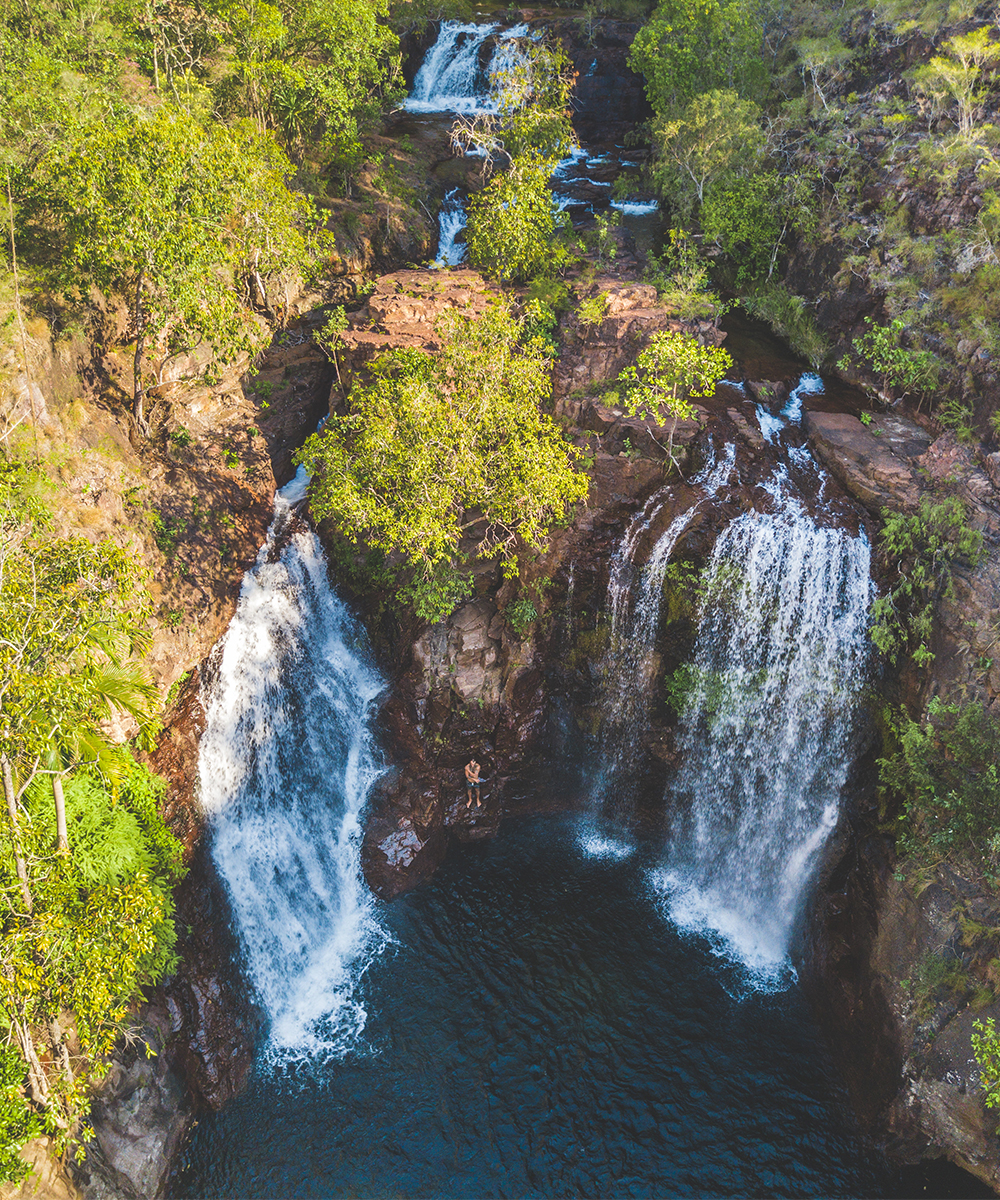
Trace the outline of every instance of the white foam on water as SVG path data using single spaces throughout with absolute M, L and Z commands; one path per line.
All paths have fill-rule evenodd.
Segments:
M 781 415 L 790 423 L 799 424 L 802 416 L 803 398 L 807 395 L 823 394 L 824 390 L 823 379 L 816 373 L 805 373 L 800 378 L 796 386 L 790 392 L 788 400 L 781 411 Z
M 787 471 L 780 465 L 764 488 L 775 498 L 774 513 L 749 512 L 733 521 L 717 539 L 705 576 L 706 593 L 692 663 L 692 690 L 685 705 L 678 738 L 683 764 L 667 796 L 679 817 L 662 878 L 669 915 L 682 928 L 701 931 L 738 958 L 753 975 L 787 972 L 792 940 L 819 853 L 835 824 L 850 762 L 854 711 L 868 662 L 868 612 L 873 593 L 868 540 L 843 530 L 818 526 L 791 492 Z
M 520 53 L 515 44 L 518 39 L 532 36 L 528 26 L 523 23 L 501 31 L 498 23 L 472 23 L 450 20 L 441 23 L 437 40 L 428 52 L 415 77 L 412 91 L 402 106 L 406 111 L 418 113 L 454 112 L 459 114 L 476 115 L 498 112 L 500 107 L 498 89 L 505 75 L 516 63 Z M 495 34 L 497 43 L 487 67 L 483 70 L 480 57 L 483 44 Z
M 622 201 L 612 200 L 610 206 L 628 216 L 643 216 L 650 215 L 658 211 L 659 207 L 658 201 Z
M 745 914 L 728 906 L 724 896 L 700 889 L 669 871 L 658 870 L 650 873 L 650 881 L 661 902 L 666 916 L 681 932 L 707 942 L 711 953 L 736 970 L 735 988 L 726 988 L 739 999 L 747 993 L 772 994 L 787 989 L 798 977 L 788 957 L 781 928 L 771 928 L 766 921 L 748 920 Z
M 763 436 L 769 443 L 774 444 L 776 437 L 784 427 L 785 423 L 782 419 L 763 406 L 758 404 L 756 408 L 756 415 Z
M 370 961 L 389 944 L 360 868 L 360 814 L 368 789 L 381 770 L 368 722 L 383 682 L 366 660 L 360 631 L 328 583 L 326 558 L 312 530 L 294 527 L 290 505 L 303 497 L 308 479 L 301 472 L 275 499 L 275 520 L 255 565 L 245 576 L 235 616 L 217 651 L 219 668 L 205 695 L 206 727 L 199 750 L 200 797 L 209 819 L 214 861 L 228 891 L 249 979 L 269 1020 L 269 1051 L 278 1059 L 338 1057 L 360 1046 L 367 1015 L 357 986 Z
M 580 847 L 588 857 L 607 860 L 620 861 L 630 856 L 634 851 L 634 846 L 626 841 L 612 838 L 591 831 L 581 833 L 579 840 Z
M 464 204 L 459 189 L 455 188 L 450 190 L 446 195 L 439 211 L 439 241 L 437 255 L 433 265 L 437 267 L 457 265 L 464 261 L 466 249 L 465 244 L 456 242 L 457 235 L 465 228 L 467 219 Z

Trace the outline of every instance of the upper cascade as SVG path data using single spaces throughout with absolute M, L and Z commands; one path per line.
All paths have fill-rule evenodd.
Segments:
M 472 115 L 498 112 L 501 107 L 496 78 L 515 63 L 518 52 L 514 42 L 529 35 L 529 26 L 521 24 L 502 30 L 499 23 L 467 23 L 451 20 L 442 22 L 437 39 L 428 51 L 415 77 L 413 90 L 402 106 L 405 110 L 417 113 L 449 112 Z M 484 45 L 493 37 L 495 44 L 490 60 L 484 64 Z

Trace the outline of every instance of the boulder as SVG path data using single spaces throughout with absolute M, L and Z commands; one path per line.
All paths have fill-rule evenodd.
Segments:
M 746 386 L 757 402 L 772 411 L 779 411 L 787 401 L 789 394 L 788 386 L 784 382 L 760 381 L 748 381 Z
M 872 434 L 857 417 L 850 414 L 807 411 L 803 418 L 804 427 L 817 454 L 840 483 L 875 515 L 879 515 L 884 507 L 911 512 L 918 508 L 920 489 L 916 475 L 909 463 L 895 454 L 890 446 Z

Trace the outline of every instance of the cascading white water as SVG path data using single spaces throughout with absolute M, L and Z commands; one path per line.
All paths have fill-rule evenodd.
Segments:
M 529 26 L 522 24 L 500 31 L 497 23 L 478 24 L 449 20 L 441 23 L 437 40 L 428 52 L 415 77 L 413 90 L 402 106 L 408 111 L 419 113 L 451 112 L 471 115 L 498 112 L 499 102 L 494 84 L 495 78 L 512 65 L 512 42 L 529 35 Z M 488 66 L 483 70 L 481 56 L 483 44 L 495 34 L 497 42 Z
M 465 243 L 456 243 L 456 238 L 466 225 L 466 214 L 460 191 L 456 187 L 447 193 L 439 211 L 439 238 L 438 249 L 434 266 L 451 266 L 460 264 L 465 258 Z
M 602 770 L 595 789 L 595 810 L 597 817 L 620 821 L 635 795 L 641 758 L 636 749 L 647 722 L 656 663 L 655 645 L 659 629 L 664 580 L 673 550 L 704 501 L 714 496 L 730 479 L 735 468 L 735 445 L 728 444 L 720 462 L 712 456 L 703 471 L 691 481 L 704 489 L 703 497 L 676 517 L 658 539 L 639 576 L 639 587 L 632 587 L 637 575 L 635 556 L 642 537 L 664 505 L 670 489 L 656 491 L 631 521 L 615 554 L 610 571 L 607 607 L 612 622 L 602 666 L 604 685 L 602 705 L 604 712 L 600 736 Z M 615 849 L 617 843 L 588 830 L 584 843 L 593 853 Z
M 201 797 L 211 823 L 214 860 L 228 890 L 251 981 L 270 1020 L 270 1047 L 281 1057 L 340 1055 L 356 1043 L 366 1021 L 366 1011 L 354 992 L 357 979 L 373 955 L 387 944 L 360 870 L 360 811 L 370 784 L 381 773 L 367 725 L 372 703 L 384 685 L 364 657 L 362 635 L 328 583 L 326 561 L 316 536 L 304 527 L 289 533 L 293 504 L 305 494 L 302 474 L 276 497 L 274 522 L 254 568 L 245 576 L 237 611 L 220 646 L 219 670 L 206 698 L 207 721 L 199 759 Z
M 679 926 L 709 934 L 722 953 L 744 964 L 760 986 L 777 985 L 787 974 L 790 943 L 818 853 L 834 825 L 851 758 L 850 739 L 854 709 L 868 659 L 868 610 L 872 595 L 869 541 L 863 536 L 817 525 L 789 490 L 785 469 L 779 466 L 768 488 L 775 500 L 773 513 L 751 512 L 736 519 L 719 536 L 707 569 L 706 594 L 693 660 L 692 689 L 683 713 L 680 743 L 684 764 L 671 792 L 680 819 L 661 878 L 671 916 Z

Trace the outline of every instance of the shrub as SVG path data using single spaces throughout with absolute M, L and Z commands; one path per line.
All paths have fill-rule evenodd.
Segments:
M 929 646 L 937 600 L 952 595 L 952 563 L 959 559 L 977 563 L 983 553 L 982 534 L 968 527 L 966 509 L 961 500 L 953 496 L 936 504 L 925 495 L 916 514 L 884 512 L 884 523 L 878 550 L 896 577 L 888 592 L 874 601 L 871 613 L 871 639 L 890 662 L 895 662 L 902 650 L 909 650 L 915 662 L 922 667 L 934 659 Z
M 1000 865 L 1000 841 L 996 826 L 996 798 L 1000 791 L 1000 721 L 986 711 L 981 703 L 946 704 L 936 697 L 929 703 L 925 720 L 915 722 L 903 710 L 888 710 L 885 715 L 890 740 L 880 761 L 880 789 L 884 799 L 899 798 L 903 804 L 899 845 L 904 854 L 933 861 L 952 852 L 971 854 L 994 873 Z

